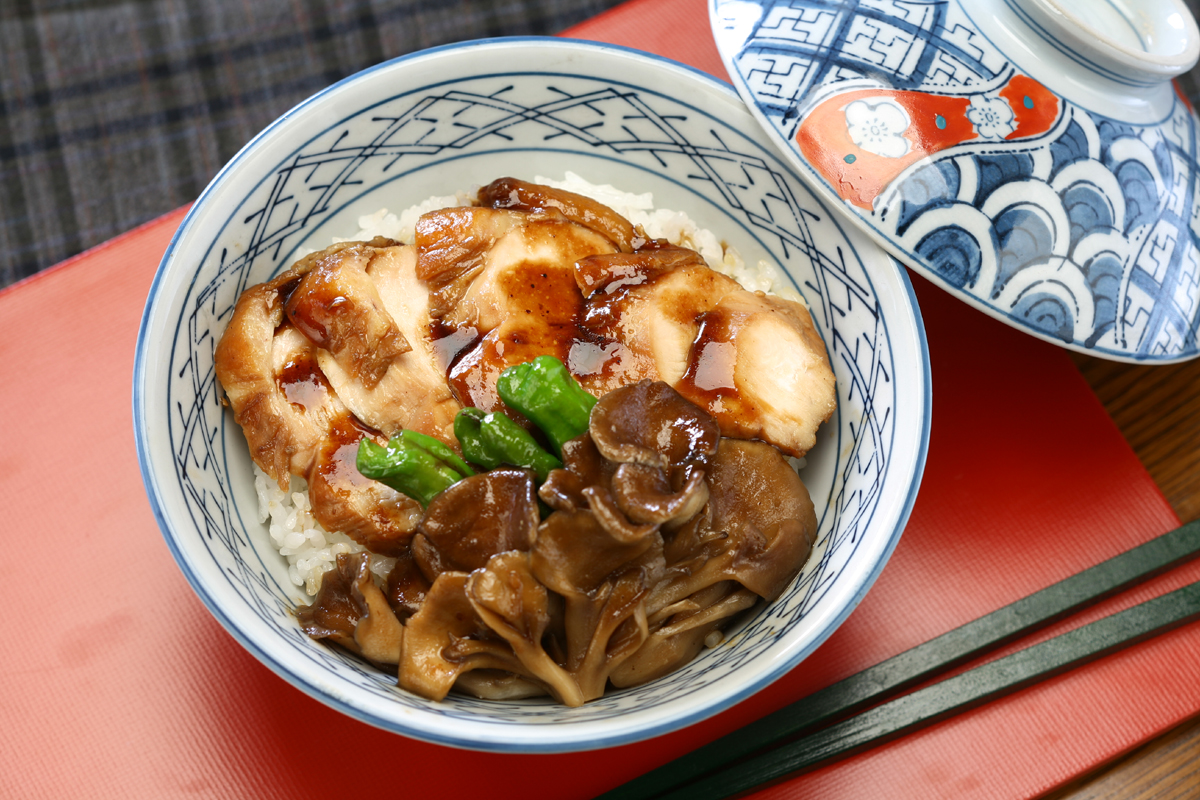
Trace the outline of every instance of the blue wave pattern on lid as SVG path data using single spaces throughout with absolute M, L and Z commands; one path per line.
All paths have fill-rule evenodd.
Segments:
M 1178 360 L 1198 355 L 1197 331 L 1200 326 L 1200 259 L 1197 247 L 1197 119 L 1192 109 L 1177 96 L 1167 118 L 1145 126 L 1121 122 L 1062 99 L 1057 122 L 1042 135 L 1015 140 L 972 140 L 942 151 L 905 169 L 876 199 L 872 210 L 850 209 L 904 259 L 967 300 L 1036 335 L 1086 351 L 1141 361 Z M 736 34 L 745 42 L 730 61 L 736 84 L 796 156 L 796 133 L 809 111 L 842 93 L 874 88 L 989 99 L 1019 71 L 972 23 L 956 2 L 941 0 L 764 0 L 750 3 L 714 0 L 714 26 L 728 30 L 747 25 L 747 7 L 760 6 L 758 20 Z M 806 163 L 811 175 L 836 192 L 827 179 Z

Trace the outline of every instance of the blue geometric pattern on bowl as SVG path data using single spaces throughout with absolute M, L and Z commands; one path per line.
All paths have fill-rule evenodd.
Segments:
M 264 662 L 305 691 L 373 725 L 435 741 L 483 749 L 549 752 L 608 745 L 649 736 L 716 712 L 782 674 L 826 637 L 864 593 L 895 544 L 919 482 L 928 430 L 927 360 L 919 320 L 902 320 L 895 308 L 916 314 L 907 281 L 872 244 L 845 230 L 758 138 L 744 134 L 749 117 L 711 111 L 714 104 L 738 105 L 730 91 L 697 104 L 589 73 L 564 71 L 495 73 L 378 92 L 337 119 L 305 117 L 304 105 L 290 114 L 306 120 L 301 140 L 270 163 L 262 163 L 253 143 L 229 166 L 259 176 L 251 185 L 229 188 L 219 175 L 176 235 L 148 303 L 135 370 L 135 415 L 150 418 L 137 435 L 148 489 L 171 548 L 199 594 L 232 633 Z M 819 553 L 781 599 L 754 616 L 730 641 L 668 677 L 570 710 L 542 700 L 497 703 L 453 695 L 441 704 L 408 694 L 395 687 L 395 677 L 303 635 L 291 614 L 304 595 L 287 580 L 285 561 L 272 550 L 257 509 L 245 440 L 222 403 L 213 370 L 213 351 L 240 292 L 284 269 L 302 248 L 315 249 L 356 229 L 355 218 L 385 206 L 396 212 L 417 201 L 528 169 L 527 178 L 568 168 L 594 181 L 656 192 L 656 205 L 682 208 L 749 252 L 756 248 L 786 269 L 792 286 L 804 296 L 825 339 L 839 383 L 839 413 L 827 425 L 805 475 L 821 516 Z M 148 354 L 158 327 L 172 343 L 165 387 L 154 386 Z M 753 684 L 721 696 L 722 678 L 749 670 Z M 482 735 L 464 734 L 455 721 L 508 726 Z M 386 80 L 387 64 L 334 89 Z M 539 737 L 535 726 L 577 724 L 579 732 Z M 860 573 L 846 569 L 861 548 L 873 565 Z M 654 713 L 650 727 L 620 727 L 640 714 Z M 155 460 L 169 457 L 174 481 L 164 480 Z M 197 230 L 200 208 L 207 208 L 210 230 Z M 176 305 L 168 306 L 170 282 L 179 286 Z M 154 437 L 155 419 L 165 422 L 166 437 Z M 891 283 L 879 297 L 879 275 Z
M 1164 85 L 1154 97 L 1155 108 L 1166 110 L 1147 124 L 1120 120 L 1061 96 L 1057 121 L 1040 135 L 1005 141 L 986 134 L 932 155 L 904 169 L 868 208 L 843 206 L 900 259 L 975 306 L 1020 329 L 1075 350 L 1121 360 L 1164 362 L 1196 358 L 1200 310 L 1200 255 L 1197 248 L 1197 117 L 1189 105 Z M 743 98 L 798 165 L 832 196 L 838 194 L 827 178 L 804 159 L 796 143 L 797 130 L 811 109 L 848 91 L 884 88 L 996 103 L 999 91 L 1021 71 L 977 24 L 992 13 L 985 4 L 965 12 L 960 0 L 750 0 L 711 0 L 712 25 L 727 66 Z M 1120 86 L 1119 75 L 1072 52 L 1069 64 Z M 993 5 L 1032 25 L 1017 3 L 1006 0 Z M 1146 86 L 1124 87 L 1130 91 L 1150 93 Z

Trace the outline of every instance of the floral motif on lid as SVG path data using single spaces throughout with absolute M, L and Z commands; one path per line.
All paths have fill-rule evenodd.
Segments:
M 1015 115 L 1013 110 L 1006 99 L 1002 97 L 989 97 L 985 95 L 975 95 L 970 98 L 970 104 L 965 112 L 967 119 L 971 122 L 979 136 L 984 139 L 998 140 L 1006 138 L 1016 130 Z
M 889 158 L 899 158 L 911 152 L 911 143 L 903 135 L 910 125 L 910 118 L 901 106 L 887 99 L 883 99 L 875 103 L 865 100 L 857 100 L 846 106 L 845 117 L 849 136 L 856 146 L 870 153 Z
M 1057 122 L 1062 108 L 1059 98 L 1034 79 L 1018 74 L 986 93 L 952 94 L 882 89 L 854 89 L 833 94 L 806 112 L 795 136 L 799 150 L 845 201 L 871 212 L 877 197 L 910 166 L 937 153 L 968 143 L 993 145 L 998 142 L 1034 138 L 1045 134 Z

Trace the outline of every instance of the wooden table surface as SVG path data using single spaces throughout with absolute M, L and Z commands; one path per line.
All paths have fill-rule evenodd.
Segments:
M 1200 359 L 1178 365 L 1148 367 L 1111 362 L 1081 355 L 1074 356 L 1078 366 L 1183 523 L 1200 518 Z M 1046 795 L 1044 800 L 1194 800 L 1200 797 L 1200 715 L 1092 773 Z

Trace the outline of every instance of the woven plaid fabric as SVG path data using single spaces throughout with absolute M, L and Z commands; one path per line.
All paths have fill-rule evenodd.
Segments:
M 284 111 L 330 83 L 389 58 L 443 43 L 490 36 L 552 34 L 616 5 L 621 0 L 0 0 L 0 267 L 0 286 L 7 285 L 196 198 L 217 171 L 237 150 Z

